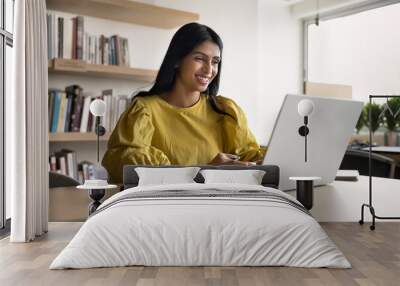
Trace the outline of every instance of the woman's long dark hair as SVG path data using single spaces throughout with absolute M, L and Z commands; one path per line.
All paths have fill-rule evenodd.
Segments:
M 221 39 L 216 32 L 207 26 L 197 23 L 188 23 L 181 27 L 174 35 L 171 41 L 158 73 L 154 84 L 150 90 L 140 92 L 135 96 L 146 96 L 157 95 L 171 91 L 174 85 L 176 77 L 176 67 L 182 59 L 193 51 L 195 47 L 206 41 L 211 41 L 219 47 L 221 55 L 221 59 L 218 65 L 218 73 L 211 82 L 205 92 L 212 107 L 217 113 L 229 115 L 220 108 L 216 102 L 216 98 L 219 88 L 222 60 L 222 56 L 223 44 Z

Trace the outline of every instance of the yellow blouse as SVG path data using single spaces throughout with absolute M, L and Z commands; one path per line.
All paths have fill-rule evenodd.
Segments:
M 103 158 L 102 163 L 109 173 L 112 183 L 122 183 L 122 167 L 127 164 L 144 165 L 196 165 L 207 164 L 220 152 L 239 155 L 241 161 L 253 161 L 261 159 L 264 152 L 257 143 L 255 137 L 248 128 L 245 115 L 241 109 L 233 100 L 220 96 L 216 96 L 219 107 L 232 116 L 222 115 L 214 111 L 209 103 L 206 95 L 201 95 L 199 101 L 193 106 L 186 108 L 182 108 L 171 105 L 159 96 L 154 96 L 139 97 L 135 98 L 127 109 L 121 116 L 109 139 L 108 148 Z

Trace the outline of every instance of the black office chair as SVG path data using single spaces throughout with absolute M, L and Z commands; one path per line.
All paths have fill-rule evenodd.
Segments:
M 396 179 L 400 179 L 400 163 L 399 163 L 395 166 L 394 177 Z
M 339 169 L 344 170 L 358 170 L 361 175 L 369 176 L 369 152 L 365 151 L 358 150 L 348 149 L 345 154 Z M 376 154 L 377 153 L 371 153 L 371 162 L 372 166 L 371 171 L 372 176 L 379 177 L 389 178 L 393 178 L 395 174 L 395 161 L 388 157 Z M 400 169 L 399 174 L 400 176 Z
M 80 182 L 68 176 L 63 175 L 58 173 L 53 172 L 49 172 L 49 188 L 66 187 L 72 187 L 80 185 Z

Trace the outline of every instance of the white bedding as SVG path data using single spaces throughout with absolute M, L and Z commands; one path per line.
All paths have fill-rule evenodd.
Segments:
M 278 190 L 261 186 L 230 184 L 192 184 L 135 187 L 119 193 L 105 201 L 98 209 L 98 213 L 88 219 L 72 240 L 51 264 L 50 269 L 104 267 L 135 265 L 156 266 L 192 266 L 196 265 L 233 266 L 281 266 L 351 268 L 350 264 L 341 252 L 329 238 L 317 222 L 308 214 L 290 205 L 279 201 L 247 197 L 200 197 L 146 198 L 130 200 L 121 200 L 121 198 L 147 191 L 190 190 L 204 193 L 208 190 L 229 191 L 264 191 L 284 197 L 298 203 L 294 198 Z

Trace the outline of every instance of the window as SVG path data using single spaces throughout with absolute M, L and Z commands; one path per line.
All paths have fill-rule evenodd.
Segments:
M 399 26 L 400 0 L 373 0 L 364 1 L 331 11 L 321 13 L 319 19 L 319 26 L 315 25 L 315 16 L 305 19 L 303 28 L 304 36 L 304 60 L 303 64 L 304 74 L 304 82 L 310 82 L 345 85 L 352 87 L 353 99 L 367 101 L 369 94 L 378 93 L 394 93 L 399 90 L 398 75 L 399 58 L 397 53 L 400 43 L 397 26 Z
M 400 90 L 399 75 L 400 59 L 398 51 L 400 50 L 400 38 L 398 28 L 400 24 L 400 3 L 387 6 L 380 7 L 343 17 L 322 21 L 319 26 L 313 25 L 308 26 L 308 81 L 312 82 L 344 85 L 351 86 L 353 99 L 364 101 L 368 101 L 368 94 L 397 94 Z
M 0 0 L 0 64 L 1 62 L 0 71 L 0 229 L 4 229 L 6 225 L 6 219 L 10 217 L 9 202 L 8 204 L 10 195 L 5 190 L 4 160 L 5 150 L 5 124 L 4 119 L 5 109 L 5 101 L 8 96 L 10 96 L 11 90 L 10 82 L 13 64 L 12 61 L 13 34 L 14 8 L 14 0 Z

